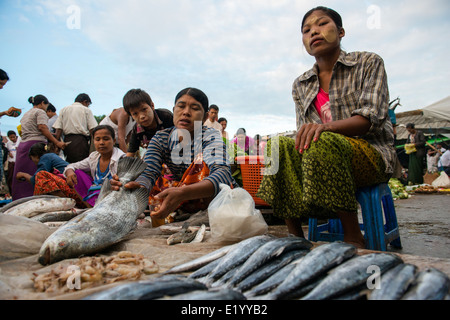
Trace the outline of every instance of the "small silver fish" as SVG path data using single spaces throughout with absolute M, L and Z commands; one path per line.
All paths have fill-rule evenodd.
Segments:
M 167 240 L 167 245 L 172 245 L 180 243 L 189 243 L 194 240 L 198 231 L 199 230 L 193 231 L 189 228 L 189 223 L 185 223 L 182 227 L 181 231 L 171 235 Z

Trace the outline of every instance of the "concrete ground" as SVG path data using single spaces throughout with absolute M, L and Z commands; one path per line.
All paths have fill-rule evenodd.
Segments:
M 397 217 L 402 245 L 402 250 L 388 246 L 387 250 L 398 253 L 417 256 L 450 259 L 450 194 L 412 194 L 410 198 L 406 199 L 401 199 L 394 201 Z M 279 236 L 283 236 L 287 235 L 287 229 L 283 221 L 271 217 L 271 209 L 266 210 L 265 217 L 274 233 Z M 306 222 L 303 227 L 305 235 L 307 238 L 308 227 Z M 263 213 L 264 209 L 260 208 Z
M 403 248 L 399 250 L 392 248 L 387 249 L 403 254 L 450 259 L 450 194 L 414 194 L 408 199 L 402 199 L 394 201 L 400 231 L 400 235 Z

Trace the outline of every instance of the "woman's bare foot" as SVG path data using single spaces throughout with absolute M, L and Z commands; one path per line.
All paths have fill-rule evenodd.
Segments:
M 291 219 L 286 219 L 285 222 L 288 229 L 288 232 L 293 235 L 298 237 L 305 238 L 304 233 L 302 228 L 302 224 L 301 219 L 293 218 Z
M 358 248 L 363 249 L 365 248 L 365 241 L 360 229 L 357 213 L 355 212 L 338 212 L 338 216 L 342 224 L 344 231 L 344 242 L 351 244 Z

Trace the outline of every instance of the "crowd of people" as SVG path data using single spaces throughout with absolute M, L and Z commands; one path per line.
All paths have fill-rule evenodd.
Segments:
M 13 201 L 29 196 L 46 194 L 73 198 L 79 208 L 93 207 L 105 179 L 112 179 L 117 173 L 118 161 L 123 157 L 141 156 L 154 170 L 145 171 L 143 177 L 153 178 L 142 185 L 149 189 L 149 203 L 153 205 L 155 197 L 164 195 L 163 191 L 170 187 L 186 185 L 206 179 L 205 195 L 214 196 L 219 190 L 219 183 L 237 186 L 231 175 L 226 148 L 223 153 L 224 161 L 203 157 L 204 169 L 203 174 L 194 178 L 194 173 L 188 174 L 188 179 L 183 178 L 187 172 L 193 172 L 198 169 L 198 164 L 193 164 L 194 159 L 187 159 L 183 165 L 176 164 L 167 157 L 161 162 L 161 154 L 152 153 L 154 146 L 152 138 L 158 139 L 161 133 L 167 141 L 158 146 L 158 151 L 172 148 L 174 144 L 168 142 L 178 129 L 184 129 L 193 134 L 195 120 L 203 124 L 202 136 L 216 136 L 214 146 L 221 148 L 217 141 L 228 147 L 227 119 L 222 118 L 218 121 L 219 108 L 215 105 L 209 105 L 207 96 L 200 89 L 188 88 L 180 93 L 177 97 L 173 111 L 162 108 L 156 108 L 149 94 L 141 89 L 130 89 L 123 98 L 123 107 L 115 109 L 98 124 L 89 106 L 93 103 L 90 96 L 84 93 L 78 95 L 73 104 L 63 108 L 58 112 L 44 95 L 37 95 L 29 98 L 32 108 L 24 114 L 20 121 L 19 134 L 12 131 L 8 131 L 8 141 L 5 147 L 7 156 L 7 183 Z M 234 142 L 243 148 L 247 154 L 257 154 L 259 149 L 253 139 L 245 136 L 245 129 L 239 130 Z M 207 199 L 200 201 L 203 205 L 188 203 L 184 205 L 185 200 L 176 202 L 177 206 L 183 205 L 189 212 L 208 203 Z M 16 116 L 9 109 L 0 115 Z M 148 150 L 144 157 L 141 150 Z M 182 194 L 190 188 L 182 188 Z
M 60 193 L 75 198 L 80 206 L 92 207 L 103 179 L 110 179 L 112 189 L 127 188 L 148 188 L 150 204 L 156 208 L 151 214 L 152 218 L 163 219 L 176 209 L 181 208 L 188 212 L 204 209 L 220 190 L 219 184 L 237 186 L 229 165 L 226 140 L 230 139 L 243 152 L 249 155 L 262 154 L 261 150 L 277 150 L 279 160 L 277 173 L 263 176 L 257 196 L 273 207 L 274 215 L 284 219 L 291 235 L 303 236 L 302 221 L 305 217 L 326 218 L 340 218 L 344 232 L 344 241 L 364 248 L 364 239 L 359 226 L 355 193 L 358 188 L 386 182 L 392 177 L 398 159 L 394 146 L 394 132 L 389 116 L 389 94 L 387 76 L 382 58 L 375 53 L 365 52 L 346 52 L 341 49 L 341 41 L 346 35 L 341 16 L 331 8 L 317 7 L 305 13 L 301 25 L 302 41 L 306 50 L 316 61 L 313 68 L 296 78 L 291 89 L 297 122 L 297 134 L 295 138 L 264 139 L 258 135 L 253 138 L 247 136 L 244 127 L 238 130 L 232 139 L 227 132 L 227 120 L 219 116 L 219 106 L 209 104 L 207 94 L 196 88 L 185 88 L 175 96 L 173 111 L 156 108 L 149 95 L 141 89 L 132 89 L 123 97 L 123 107 L 112 111 L 98 126 L 89 108 L 92 99 L 86 94 L 79 94 L 72 105 L 62 109 L 50 129 L 47 113 L 50 103 L 46 97 L 39 95 L 29 98 L 34 107 L 22 116 L 21 143 L 17 146 L 12 186 L 13 199 L 35 194 Z M 124 185 L 118 180 L 116 163 L 123 156 L 137 156 L 141 146 L 147 148 L 143 158 L 147 165 L 145 171 L 135 180 Z M 61 161 L 54 156 L 49 157 L 49 150 L 62 150 L 65 159 Z M 30 152 L 37 143 L 39 147 L 38 153 Z M 14 112 L 9 110 L 2 115 L 12 116 Z M 414 142 L 421 138 L 415 134 Z M 22 181 L 16 179 L 18 173 Z

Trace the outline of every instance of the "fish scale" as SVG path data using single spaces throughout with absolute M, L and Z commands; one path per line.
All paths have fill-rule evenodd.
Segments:
M 312 247 L 312 243 L 307 240 L 303 238 L 297 237 L 286 237 L 284 238 L 280 238 L 266 243 L 256 250 L 242 266 L 239 271 L 229 282 L 230 285 L 233 286 L 237 284 L 241 281 L 248 275 L 265 263 L 281 255 L 282 253 L 297 249 L 304 249 L 308 250 Z
M 357 249 L 352 245 L 341 242 L 334 242 L 325 244 L 314 249 L 305 256 L 304 258 L 276 289 L 270 295 L 270 299 L 280 299 L 287 295 L 291 292 L 299 288 L 308 282 L 319 276 L 335 266 L 352 257 L 356 254 Z
M 111 191 L 109 179 L 103 185 L 95 206 L 90 210 L 73 219 L 50 235 L 43 244 L 40 250 L 38 261 L 44 265 L 69 258 L 75 258 L 82 255 L 95 253 L 121 240 L 136 227 L 136 218 L 144 211 L 148 204 L 148 192 L 146 188 L 132 189 L 126 189 L 122 187 L 119 191 Z M 146 164 L 141 159 L 137 158 L 126 157 L 119 160 L 118 169 L 118 175 L 123 184 L 136 179 L 145 168 Z

